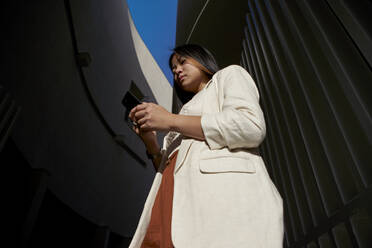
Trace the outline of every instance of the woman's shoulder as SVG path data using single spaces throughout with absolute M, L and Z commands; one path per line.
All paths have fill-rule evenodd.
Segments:
M 253 87 L 257 95 L 259 95 L 259 93 L 256 85 L 253 78 L 252 77 L 248 71 L 243 67 L 239 65 L 233 64 L 232 64 L 220 70 L 214 74 L 214 81 L 217 83 L 215 84 L 217 88 L 223 88 L 227 87 L 236 89 L 237 90 L 244 90 L 241 87 L 249 85 Z M 248 83 L 246 83 L 242 84 L 243 81 Z
M 231 64 L 231 65 L 225 67 L 216 72 L 217 73 L 224 73 L 234 71 L 246 71 L 245 68 L 239 65 L 235 64 Z
M 236 64 L 232 64 L 232 65 L 227 66 L 221 69 L 214 74 L 214 77 L 219 78 L 219 77 L 228 75 L 232 73 L 240 73 L 238 72 L 248 73 L 245 68 L 244 68 L 241 66 Z
M 243 76 L 243 78 L 250 78 L 250 74 L 248 73 L 246 69 L 241 66 L 236 64 L 233 64 L 223 68 L 216 72 L 213 76 L 214 81 L 217 81 L 217 84 L 225 84 L 223 83 L 227 80 L 224 80 L 232 77 L 240 76 Z

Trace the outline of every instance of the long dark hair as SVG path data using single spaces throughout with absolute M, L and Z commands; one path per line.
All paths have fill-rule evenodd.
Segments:
M 201 66 L 201 70 L 207 75 L 209 79 L 219 70 L 219 67 L 216 60 L 210 51 L 203 47 L 199 45 L 193 44 L 187 44 L 179 46 L 174 48 L 172 53 L 169 58 L 169 66 L 172 71 L 172 57 L 176 54 L 186 57 L 190 57 L 198 62 Z M 192 98 L 195 93 L 183 91 L 174 80 L 174 86 L 175 92 L 177 96 L 184 105 L 187 102 Z

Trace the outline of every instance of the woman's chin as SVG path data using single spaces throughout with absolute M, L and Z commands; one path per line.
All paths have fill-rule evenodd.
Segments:
M 185 86 L 181 86 L 181 89 L 184 91 L 191 93 L 195 93 L 195 90 L 189 86 L 187 85 Z
M 188 91 L 189 85 L 188 86 L 185 82 L 184 84 L 184 81 L 183 81 L 178 84 L 181 89 L 185 91 Z
M 178 83 L 178 86 L 184 91 L 192 93 L 195 93 L 195 91 L 194 87 L 183 80 L 183 81 Z

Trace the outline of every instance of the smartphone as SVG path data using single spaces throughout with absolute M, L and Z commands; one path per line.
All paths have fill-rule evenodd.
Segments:
M 121 103 L 122 103 L 123 106 L 126 107 L 127 111 L 129 111 L 136 106 L 141 103 L 139 99 L 133 95 L 129 90 L 125 95 Z

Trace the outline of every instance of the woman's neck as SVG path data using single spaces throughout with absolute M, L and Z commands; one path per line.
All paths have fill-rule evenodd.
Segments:
M 210 78 L 206 77 L 201 81 L 201 82 L 198 87 L 197 91 L 194 93 L 197 93 L 201 91 L 207 84 L 210 80 Z

